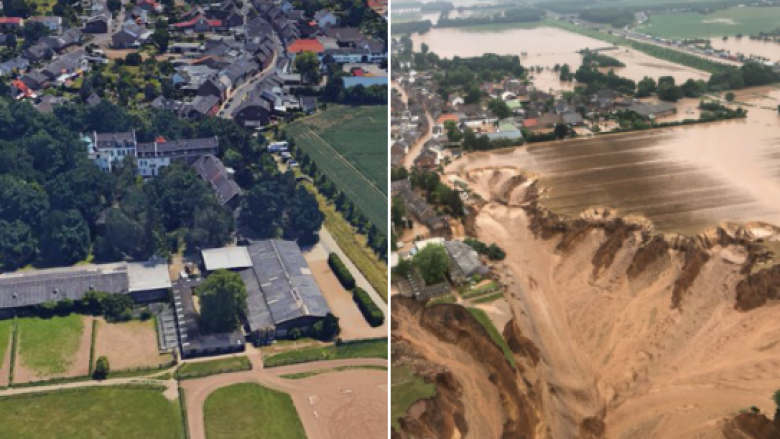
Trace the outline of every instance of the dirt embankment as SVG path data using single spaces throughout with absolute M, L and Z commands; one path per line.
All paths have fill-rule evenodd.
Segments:
M 426 307 L 412 299 L 395 297 L 392 308 L 393 318 L 392 344 L 394 365 L 410 367 L 418 376 L 437 385 L 437 397 L 414 403 L 400 423 L 401 430 L 392 434 L 394 439 L 414 438 L 418 439 L 485 438 L 534 438 L 540 425 L 533 387 L 523 374 L 524 364 L 533 365 L 538 362 L 538 353 L 532 342 L 507 327 L 513 335 L 511 344 L 518 362 L 518 370 L 513 370 L 500 349 L 490 339 L 488 333 L 466 309 L 458 305 L 439 305 Z
M 575 217 L 556 214 L 543 207 L 544 192 L 532 178 L 523 179 L 520 172 L 504 167 L 471 171 L 465 176 L 483 200 L 472 205 L 467 223 L 469 232 L 485 242 L 499 242 L 507 251 L 507 259 L 495 267 L 508 287 L 507 297 L 514 319 L 503 333 L 513 351 L 524 359 L 521 388 L 539 414 L 540 437 L 640 439 L 653 438 L 724 438 L 722 426 L 734 421 L 737 410 L 755 405 L 765 412 L 774 408 L 768 395 L 780 386 L 780 376 L 772 372 L 780 366 L 780 321 L 776 317 L 780 288 L 780 268 L 772 267 L 771 247 L 780 237 L 780 229 L 762 223 L 735 224 L 725 223 L 694 236 L 659 233 L 648 219 L 635 216 L 623 217 L 607 207 L 593 207 Z
M 726 439 L 780 439 L 780 412 L 776 412 L 773 421 L 762 414 L 750 413 L 742 413 L 725 422 L 723 426 L 723 432 Z

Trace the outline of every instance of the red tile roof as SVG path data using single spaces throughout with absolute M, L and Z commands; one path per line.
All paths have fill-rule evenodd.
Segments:
M 199 20 L 204 19 L 203 15 L 199 15 L 194 18 L 190 20 L 183 22 L 173 24 L 172 26 L 175 27 L 181 28 L 194 26 Z M 217 27 L 221 26 L 221 20 L 206 20 L 209 26 L 213 27 Z
M 316 39 L 298 39 L 291 44 L 288 48 L 288 53 L 295 53 L 308 52 L 321 53 L 324 51 L 324 47 L 322 43 Z
M 19 17 L 0 17 L 0 24 L 21 24 L 22 19 Z
M 456 114 L 448 113 L 450 114 L 442 114 L 437 120 L 437 124 L 443 124 L 445 121 L 450 120 L 455 121 L 453 122 L 458 122 L 459 118 Z
M 530 127 L 534 127 L 538 125 L 538 120 L 536 119 L 525 119 L 523 122 L 523 126 L 527 128 Z
M 24 96 L 30 98 L 34 97 L 35 93 L 22 81 L 18 79 L 12 82 L 12 85 L 21 91 Z

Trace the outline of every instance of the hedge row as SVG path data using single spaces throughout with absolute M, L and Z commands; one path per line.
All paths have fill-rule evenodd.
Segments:
M 383 324 L 385 317 L 381 310 L 376 305 L 365 290 L 357 286 L 353 291 L 353 298 L 367 322 L 374 328 Z
M 331 269 L 337 277 L 344 288 L 348 290 L 352 290 L 355 286 L 355 280 L 354 278 L 346 266 L 337 254 L 331 252 L 328 259 L 328 263 Z

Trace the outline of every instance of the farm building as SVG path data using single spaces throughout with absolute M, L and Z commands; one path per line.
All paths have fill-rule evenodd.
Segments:
M 202 254 L 205 271 L 210 272 L 220 269 L 227 269 L 239 272 L 246 286 L 247 292 L 247 324 L 252 340 L 259 342 L 266 342 L 278 337 L 284 339 L 292 328 L 308 329 L 327 315 L 330 310 L 297 244 L 293 241 L 275 240 L 265 240 L 245 246 L 203 250 Z
M 11 315 L 16 309 L 44 304 L 65 299 L 78 300 L 82 298 L 90 291 L 98 291 L 116 294 L 127 294 L 137 302 L 149 302 L 167 298 L 171 283 L 166 262 L 148 261 L 150 262 L 103 264 L 8 273 L 0 275 L 0 315 Z
M 463 283 L 476 274 L 484 275 L 488 272 L 488 268 L 481 262 L 477 253 L 473 248 L 461 241 L 454 240 L 452 241 L 445 241 L 443 244 L 450 258 L 450 267 L 449 274 L 454 283 Z
M 179 342 L 181 355 L 185 358 L 189 358 L 206 355 L 213 355 L 240 352 L 245 351 L 245 339 L 239 330 L 229 333 L 205 334 L 201 332 L 198 322 L 199 315 L 193 299 L 194 289 L 203 281 L 180 280 L 173 284 L 173 296 L 176 319 L 176 325 L 178 329 Z

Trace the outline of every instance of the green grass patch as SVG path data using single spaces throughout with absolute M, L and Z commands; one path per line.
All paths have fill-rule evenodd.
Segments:
M 440 296 L 430 300 L 427 305 L 446 304 L 450 304 L 455 303 L 457 302 L 457 298 L 452 294 L 445 294 L 447 295 Z
M 403 418 L 410 406 L 414 403 L 420 400 L 430 398 L 436 395 L 436 388 L 435 384 L 427 383 L 421 378 L 417 376 L 407 367 L 392 367 L 391 372 L 391 425 L 394 430 L 398 430 L 399 427 L 398 420 Z
M 252 367 L 250 360 L 246 357 L 242 356 L 233 357 L 206 361 L 192 362 L 184 363 L 177 371 L 175 376 L 179 379 L 183 379 L 203 377 L 216 374 L 231 372 L 250 370 Z
M 18 355 L 20 364 L 42 375 L 62 374 L 68 371 L 72 365 L 75 355 L 79 348 L 81 338 L 84 327 L 82 316 L 74 313 L 66 317 L 53 317 L 48 319 L 32 318 L 24 318 L 18 319 L 19 342 Z
M 333 345 L 321 347 L 307 348 L 285 352 L 268 356 L 264 358 L 264 363 L 265 367 L 273 367 L 317 361 L 356 358 L 388 358 L 388 343 L 387 339 L 379 339 L 347 343 L 339 345 Z
M 486 313 L 482 310 L 477 308 L 467 308 L 470 313 L 483 325 L 489 334 L 490 337 L 497 346 L 502 349 L 506 358 L 512 367 L 512 368 L 516 368 L 516 364 L 513 355 L 506 342 Z
M 492 282 L 472 289 L 470 289 L 467 287 L 462 291 L 461 297 L 465 299 L 469 299 L 477 297 L 497 291 L 499 288 L 499 284 Z
M 308 378 L 314 376 L 329 373 L 333 373 L 351 370 L 367 369 L 368 370 L 382 370 L 386 371 L 387 367 L 383 366 L 369 365 L 359 365 L 355 366 L 344 366 L 333 368 L 318 369 L 313 371 L 299 373 L 283 374 L 279 376 L 283 378 L 295 380 Z
M 101 387 L 23 395 L 0 399 L 0 437 L 19 439 L 93 439 L 115 438 L 138 439 L 180 439 L 183 433 L 178 403 L 166 399 L 160 390 L 144 388 L 116 387 Z
M 387 163 L 387 106 L 372 106 L 350 107 L 333 105 L 327 110 L 295 122 L 286 128 L 287 136 L 295 140 L 295 145 L 310 157 L 317 167 L 359 210 L 365 217 L 383 233 L 388 234 L 387 213 L 388 194 L 387 181 L 388 170 Z
M 480 304 L 489 303 L 503 298 L 504 297 L 503 292 L 499 292 L 497 293 L 491 294 L 480 297 L 472 300 L 471 303 L 474 304 Z
M 692 12 L 686 12 L 652 15 L 650 21 L 636 28 L 639 31 L 663 38 L 674 39 L 699 38 L 712 38 L 742 34 L 746 36 L 776 29 L 780 20 L 780 7 L 747 7 L 719 10 L 709 14 L 703 14 Z
M 290 395 L 262 387 L 256 384 L 245 383 L 233 385 L 216 390 L 206 400 L 204 407 L 204 419 L 207 439 L 255 439 L 259 438 L 278 439 L 306 439 L 305 432 Z

